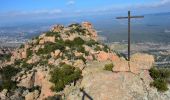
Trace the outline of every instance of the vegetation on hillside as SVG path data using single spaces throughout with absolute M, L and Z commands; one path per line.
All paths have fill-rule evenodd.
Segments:
M 111 71 L 113 71 L 114 64 L 112 63 L 108 64 L 106 64 L 104 68 L 104 70 Z
M 168 83 L 168 78 L 170 78 L 170 70 L 168 69 L 162 69 L 164 68 L 159 69 L 155 67 L 154 67 L 149 70 L 150 74 L 150 75 L 153 79 L 154 80 L 151 84 L 151 86 L 153 86 L 157 88 L 157 90 L 163 92 L 168 90 L 168 85 L 167 87 Z
M 15 66 L 9 65 L 7 66 L 6 66 L 0 69 L 0 75 L 2 79 L 2 83 L 0 83 L 0 91 L 2 91 L 4 89 L 11 90 L 16 88 L 16 82 L 15 82 L 10 79 L 17 74 L 20 70 L 20 69 L 13 67 Z
M 51 73 L 51 80 L 49 80 L 55 84 L 54 88 L 53 86 L 52 89 L 53 90 L 57 92 L 62 91 L 66 85 L 68 85 L 73 82 L 74 82 L 82 77 L 81 74 L 81 70 L 72 66 L 65 64 L 61 65 L 60 67 L 56 67 Z
M 46 36 L 51 36 L 60 37 L 60 33 L 58 32 L 54 32 L 48 31 L 50 32 L 46 32 Z
M 11 57 L 11 53 L 7 54 L 0 54 L 0 61 L 9 61 Z

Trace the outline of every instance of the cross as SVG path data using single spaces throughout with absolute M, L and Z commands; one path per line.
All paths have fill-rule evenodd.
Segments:
M 128 19 L 128 61 L 130 61 L 130 48 L 131 38 L 130 40 L 131 27 L 130 28 L 131 24 L 131 18 L 144 18 L 144 16 L 131 16 L 130 11 L 128 11 L 128 17 L 116 17 L 116 19 Z

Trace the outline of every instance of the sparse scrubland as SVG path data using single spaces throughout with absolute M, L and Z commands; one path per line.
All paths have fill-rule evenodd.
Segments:
M 170 71 L 166 69 L 158 69 L 154 67 L 152 69 L 152 65 L 154 61 L 153 56 L 145 54 L 141 54 L 133 56 L 132 62 L 128 62 L 123 56 L 119 55 L 114 52 L 105 44 L 98 40 L 98 36 L 97 33 L 89 22 L 85 22 L 81 24 L 72 24 L 66 27 L 59 25 L 54 26 L 50 31 L 46 32 L 26 43 L 22 45 L 12 53 L 12 55 L 7 56 L 6 64 L 0 69 L 0 99 L 5 99 L 9 98 L 13 100 L 22 100 L 23 98 L 27 100 L 32 100 L 55 99 L 59 98 L 73 100 L 78 99 L 82 99 L 83 95 L 87 94 L 91 95 L 94 99 L 99 98 L 110 100 L 115 100 L 115 97 L 120 98 L 120 100 L 124 97 L 140 100 L 144 98 L 150 98 L 147 96 L 155 97 L 154 95 L 150 95 L 150 91 L 146 87 L 147 85 L 152 87 L 147 87 L 149 88 L 156 87 L 159 91 L 163 92 L 168 90 L 168 84 L 170 73 Z M 156 97 L 163 97 L 166 95 L 158 95 L 157 91 L 153 90 L 152 93 L 156 95 Z M 150 75 L 154 81 L 151 83 Z

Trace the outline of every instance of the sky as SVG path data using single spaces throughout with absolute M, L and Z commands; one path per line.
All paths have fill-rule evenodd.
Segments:
M 170 0 L 1 0 L 0 5 L 0 19 L 3 20 L 15 20 L 25 18 L 33 19 L 54 18 L 59 18 L 77 16 L 97 15 L 116 14 L 127 12 L 127 10 L 130 10 L 136 13 L 150 13 L 169 12 L 170 10 Z

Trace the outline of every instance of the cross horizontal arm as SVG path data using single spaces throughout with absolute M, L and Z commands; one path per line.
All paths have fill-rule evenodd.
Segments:
M 132 16 L 129 18 L 144 18 L 144 16 Z M 116 17 L 116 19 L 128 19 L 128 17 Z

